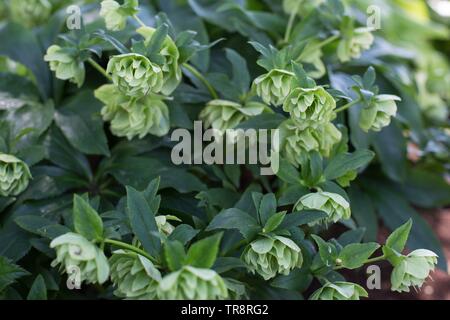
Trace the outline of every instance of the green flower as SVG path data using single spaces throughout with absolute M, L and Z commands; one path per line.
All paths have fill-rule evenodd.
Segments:
M 127 7 L 130 7 L 131 11 L 126 8 L 122 6 L 117 2 L 113 0 L 103 0 L 101 4 L 100 16 L 104 18 L 107 29 L 113 31 L 118 31 L 122 30 L 126 27 L 127 17 L 136 12 L 132 8 L 138 5 L 138 1 L 127 1 Z
M 353 36 L 341 39 L 338 46 L 337 53 L 338 57 L 341 62 L 347 62 L 353 59 L 357 59 L 361 57 L 362 52 L 369 49 L 374 41 L 374 37 L 368 28 L 356 28 L 353 32 Z
M 47 0 L 13 0 L 9 1 L 10 15 L 13 21 L 14 21 L 28 27 L 34 27 L 39 25 L 47 21 L 51 15 L 52 9 L 51 3 Z
M 32 177 L 29 169 L 26 163 L 19 159 L 11 155 L 0 153 L 0 196 L 6 197 L 11 196 L 16 196 L 23 192 L 28 186 L 29 181 Z
M 315 128 L 320 127 L 333 120 L 336 116 L 334 110 L 336 107 L 336 103 L 333 97 L 321 86 L 318 86 L 314 88 L 297 88 L 293 89 L 286 99 L 283 105 L 283 110 L 290 113 L 291 117 L 300 129 L 304 129 L 308 127 L 312 127 Z
M 175 227 L 168 221 L 181 221 L 180 219 L 174 216 L 166 215 L 155 216 L 155 218 L 158 229 L 160 233 L 166 236 L 170 236 L 170 234 L 174 231 Z
M 50 244 L 50 247 L 56 249 L 57 258 L 50 264 L 54 267 L 59 264 L 61 269 L 65 271 L 69 274 L 73 273 L 74 268 L 78 268 L 80 273 L 81 281 L 89 284 L 93 284 L 97 283 L 102 284 L 108 279 L 110 270 L 107 258 L 105 256 L 102 250 L 82 236 L 75 233 L 68 233 L 54 239 Z
M 146 57 L 142 55 L 134 53 L 129 53 L 112 57 L 109 62 L 107 68 L 107 72 L 111 74 L 113 83 L 116 85 L 123 94 L 134 97 L 141 97 L 150 93 L 157 93 L 161 91 L 163 84 L 163 73 L 160 67 L 152 62 Z
M 311 78 L 318 79 L 322 77 L 326 74 L 326 68 L 324 63 L 322 60 L 323 53 L 320 47 L 320 41 L 310 41 L 306 46 L 303 51 L 303 52 L 300 56 L 298 61 L 304 64 L 308 64 L 313 65 L 314 69 L 307 68 L 306 72 Z
M 333 283 L 328 283 L 321 288 L 316 291 L 311 295 L 310 300 L 358 300 L 362 297 L 368 297 L 368 295 L 364 288 L 356 284 L 347 282 L 335 282 Z
M 353 170 L 349 171 L 344 175 L 336 179 L 336 180 L 340 186 L 345 187 L 349 187 L 351 182 L 356 179 L 358 174 L 356 170 Z
M 335 223 L 342 219 L 349 219 L 351 216 L 351 211 L 350 206 L 347 200 L 340 195 L 335 193 L 333 193 L 320 191 L 316 193 L 311 193 L 306 195 L 299 199 L 295 206 L 296 211 L 307 210 L 319 210 L 327 213 L 328 217 L 319 221 L 314 222 L 309 224 L 311 226 L 318 224 L 325 223 Z
M 158 293 L 158 298 L 165 300 L 209 300 L 226 299 L 228 296 L 228 290 L 224 281 L 214 270 L 197 268 L 189 266 L 185 266 L 181 269 L 165 276 L 159 284 Z
M 389 125 L 391 121 L 391 117 L 395 116 L 397 112 L 397 106 L 395 101 L 402 100 L 398 97 L 393 95 L 377 95 L 368 107 L 362 109 L 360 115 L 359 124 L 362 129 L 367 132 L 370 130 L 377 131 L 381 131 L 385 127 Z
M 272 278 L 279 274 L 289 275 L 290 271 L 296 268 L 301 268 L 303 261 L 303 257 L 300 248 L 291 240 L 285 237 L 279 236 L 265 236 L 250 243 L 245 249 L 242 255 L 242 259 L 248 266 L 252 273 L 257 273 L 267 280 Z
M 162 279 L 161 274 L 155 267 L 151 261 L 144 257 L 135 253 L 121 250 L 114 252 L 109 261 L 111 266 L 111 279 L 115 287 L 117 288 L 114 293 L 117 296 L 122 298 L 138 300 L 153 300 L 157 298 L 157 291 L 159 283 Z
M 170 95 L 178 86 L 180 84 L 182 77 L 182 71 L 179 62 L 180 54 L 178 48 L 175 43 L 170 37 L 171 36 L 166 36 L 159 53 L 164 59 L 164 63 L 160 64 L 164 77 L 164 84 L 161 90 L 162 93 L 166 95 Z M 148 27 L 141 27 L 136 31 L 140 34 L 145 38 L 145 44 L 148 45 L 156 29 Z
M 291 119 L 284 122 L 280 127 L 280 138 L 282 142 L 282 151 L 287 160 L 295 166 L 301 165 L 300 160 L 302 155 L 311 151 L 317 151 L 326 157 L 329 155 L 334 145 L 340 141 L 342 137 L 341 132 L 331 123 L 327 123 L 316 129 L 309 127 L 305 129 L 300 129 L 292 119 Z
M 50 69 L 55 72 L 57 78 L 63 80 L 69 80 L 74 83 L 80 88 L 84 82 L 85 78 L 85 68 L 83 62 L 77 61 L 70 52 L 68 48 L 62 48 L 57 45 L 53 45 L 48 48 L 47 53 L 44 57 L 45 61 L 49 62 Z
M 437 256 L 433 251 L 422 249 L 412 251 L 412 252 L 406 256 L 402 256 L 400 262 L 394 266 L 394 269 L 391 275 L 391 290 L 401 292 L 408 292 L 411 290 L 408 288 L 412 286 L 420 288 L 423 284 L 425 280 L 434 269 L 437 262 Z
M 254 80 L 254 84 L 256 88 L 257 95 L 267 104 L 271 104 L 277 106 L 282 105 L 286 97 L 291 91 L 292 81 L 295 75 L 291 72 L 284 70 L 278 69 L 274 69 L 269 72 L 265 74 L 260 76 Z
M 164 136 L 169 132 L 170 126 L 169 113 L 167 105 L 160 99 L 151 95 L 146 96 L 137 100 L 126 96 L 119 92 L 114 85 L 104 85 L 95 91 L 95 97 L 105 104 L 101 112 L 104 121 L 111 121 L 110 129 L 113 134 L 119 137 L 126 137 L 130 140 L 137 136 L 142 138 L 149 134 L 157 136 Z
M 426 117 L 434 121 L 443 122 L 447 120 L 449 115 L 449 111 L 447 106 L 445 102 L 439 94 L 431 92 L 428 88 L 427 82 L 428 78 L 427 74 L 423 72 L 418 72 L 415 76 L 418 90 L 418 94 L 417 96 L 420 106 L 424 113 Z M 450 85 L 449 88 L 450 91 Z
M 199 116 L 204 123 L 205 129 L 210 127 L 222 131 L 236 127 L 237 125 L 253 116 L 259 115 L 269 108 L 265 105 L 257 102 L 249 102 L 243 106 L 234 102 L 223 100 L 211 100 L 202 111 Z

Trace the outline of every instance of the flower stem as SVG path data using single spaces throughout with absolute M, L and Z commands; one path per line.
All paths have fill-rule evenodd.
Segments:
M 358 100 L 355 100 L 335 110 L 336 114 L 337 113 L 344 111 L 361 102 L 361 99 L 356 99 Z
M 112 80 L 110 76 L 102 66 L 101 66 L 95 61 L 91 58 L 87 59 L 88 63 L 98 71 L 106 78 L 110 81 Z
M 299 7 L 300 7 L 301 1 L 298 1 L 296 7 L 295 5 L 295 9 L 291 12 L 288 22 L 284 38 L 284 42 L 287 43 L 288 43 L 292 30 L 298 11 Z
M 124 249 L 132 251 L 140 255 L 145 257 L 154 263 L 158 263 L 155 258 L 154 258 L 151 256 L 146 252 L 132 245 L 119 241 L 111 239 L 105 239 L 104 242 L 105 243 Z
M 133 18 L 143 27 L 147 27 L 147 25 L 136 15 L 134 15 Z
M 202 82 L 208 90 L 211 95 L 214 99 L 218 99 L 219 97 L 217 93 L 210 83 L 209 82 L 196 68 L 191 65 L 187 63 L 184 63 L 183 66 L 186 69 Z
M 365 264 L 372 263 L 384 260 L 385 258 L 386 260 L 386 256 L 384 255 L 370 259 L 367 259 L 365 263 Z

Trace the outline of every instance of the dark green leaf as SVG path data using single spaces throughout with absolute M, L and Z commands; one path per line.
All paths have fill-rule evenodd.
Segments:
M 186 264 L 189 265 L 200 268 L 211 268 L 216 260 L 219 251 L 219 247 L 222 236 L 222 233 L 218 233 L 214 235 L 207 238 L 202 239 L 191 245 L 187 253 Z
M 97 212 L 92 208 L 90 204 L 81 197 L 77 195 L 74 195 L 73 214 L 74 225 L 75 231 L 89 240 L 96 240 L 101 241 L 103 238 L 103 223 L 101 218 Z

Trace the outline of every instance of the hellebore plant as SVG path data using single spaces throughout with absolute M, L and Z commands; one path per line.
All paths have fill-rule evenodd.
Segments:
M 450 187 L 444 180 L 450 157 L 450 140 L 446 121 L 449 83 L 445 77 L 450 68 L 444 54 L 433 47 L 434 37 L 445 40 L 446 28 L 418 34 L 421 49 L 408 46 L 407 30 L 418 29 L 406 13 L 400 19 L 408 28 L 400 35 L 391 34 L 399 25 L 380 30 L 365 25 L 362 1 L 310 0 L 223 1 L 201 0 L 179 1 L 88 1 L 12 0 L 0 3 L 0 251 L 0 298 L 23 297 L 41 299 L 83 298 L 85 291 L 93 298 L 150 300 L 261 299 L 357 300 L 371 296 L 364 283 L 353 283 L 345 278 L 343 270 L 356 270 L 385 260 L 390 263 L 391 291 L 406 292 L 422 286 L 436 267 L 445 269 L 443 250 L 431 229 L 413 207 L 435 208 L 449 205 Z M 271 176 L 260 175 L 262 163 L 247 163 L 246 159 L 205 165 L 197 157 L 204 137 L 196 137 L 194 121 L 222 133 L 229 129 L 254 131 L 257 140 L 247 146 L 241 139 L 231 140 L 232 150 L 240 149 L 257 154 L 263 143 L 280 154 Z M 179 157 L 193 159 L 192 165 L 176 165 L 173 156 L 177 129 L 194 135 L 193 149 Z M 70 29 L 65 10 L 70 3 L 80 5 L 82 15 L 79 27 Z M 386 241 L 377 242 L 378 219 L 392 232 Z M 261 128 L 279 133 L 279 141 L 264 142 Z M 395 15 L 403 10 L 400 5 L 381 0 Z M 416 160 L 406 152 L 418 148 Z M 435 56 L 433 69 L 427 55 Z

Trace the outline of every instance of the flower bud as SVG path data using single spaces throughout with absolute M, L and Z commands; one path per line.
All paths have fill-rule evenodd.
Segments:
M 28 27 L 34 27 L 39 25 L 47 21 L 51 14 L 52 10 L 51 3 L 47 0 L 15 0 L 9 1 L 10 15 L 14 21 Z
M 381 131 L 385 127 L 389 125 L 391 121 L 391 117 L 395 116 L 397 112 L 397 106 L 395 101 L 399 101 L 401 99 L 399 97 L 391 95 L 379 95 L 374 98 L 374 101 L 370 105 L 370 106 L 361 110 L 360 118 L 359 123 L 360 127 L 366 132 L 370 130 L 377 131 Z
M 100 16 L 104 18 L 107 29 L 113 31 L 118 31 L 123 30 L 126 26 L 126 22 L 129 15 L 121 9 L 121 5 L 117 2 L 113 0 L 103 0 L 101 4 Z
M 0 153 L 0 195 L 4 197 L 12 196 L 16 196 L 23 192 L 28 186 L 29 181 L 32 177 L 29 169 L 26 163 L 15 157 L 11 155 Z
M 326 123 L 331 122 L 336 116 L 334 110 L 336 107 L 336 103 L 333 97 L 321 86 L 318 86 L 314 88 L 295 88 L 287 97 L 283 105 L 283 110 L 290 113 L 291 117 L 300 129 L 304 129 L 308 127 L 316 128 L 322 126 Z
M 237 125 L 253 116 L 263 113 L 268 107 L 262 103 L 254 102 L 249 102 L 243 106 L 237 103 L 230 101 L 217 99 L 210 101 L 202 111 L 199 116 L 204 123 L 205 128 L 211 127 L 220 131 L 226 131 L 224 130 L 235 128 Z
M 178 48 L 175 43 L 170 36 L 166 36 L 159 53 L 164 59 L 164 63 L 160 66 L 162 70 L 164 78 L 164 83 L 162 87 L 161 92 L 166 95 L 170 95 L 177 88 L 181 81 L 182 77 L 182 71 L 179 62 L 180 54 Z M 148 45 L 150 41 L 156 30 L 156 29 L 149 27 L 141 27 L 136 31 L 140 34 L 145 38 L 145 44 Z
M 254 84 L 256 88 L 257 95 L 267 104 L 271 104 L 277 106 L 282 105 L 286 97 L 291 91 L 292 81 L 295 75 L 291 72 L 284 70 L 278 69 L 274 69 L 269 72 L 265 74 L 260 76 L 254 80 Z
M 123 298 L 137 300 L 153 300 L 157 298 L 157 291 L 159 283 L 161 280 L 161 274 L 155 267 L 151 261 L 144 257 L 135 253 L 121 250 L 114 252 L 109 261 L 111 266 L 111 279 L 115 287 L 117 288 L 114 293 L 117 296 Z
M 338 194 L 334 193 L 320 191 L 316 193 L 311 193 L 304 196 L 296 203 L 295 208 L 297 211 L 306 210 L 319 210 L 327 213 L 328 217 L 321 220 L 309 224 L 311 227 L 317 224 L 326 223 L 335 223 L 342 219 L 348 219 L 351 217 L 351 213 L 350 206 L 347 200 Z
M 432 251 L 423 249 L 419 249 L 413 251 L 406 256 L 401 257 L 400 262 L 394 266 L 394 269 L 391 275 L 391 290 L 401 292 L 408 292 L 411 290 L 408 288 L 412 286 L 420 288 L 428 277 L 431 271 L 433 271 L 437 262 L 437 255 Z
M 228 296 L 228 289 L 223 279 L 214 270 L 197 268 L 189 266 L 185 266 L 181 269 L 165 276 L 159 284 L 158 293 L 158 298 L 165 300 L 209 300 L 226 299 Z
M 57 257 L 51 264 L 54 267 L 59 264 L 61 270 L 65 271 L 68 274 L 72 274 L 74 269 L 72 268 L 78 268 L 81 281 L 89 284 L 93 284 L 97 283 L 102 284 L 108 279 L 110 270 L 108 262 L 102 250 L 82 236 L 75 233 L 67 233 L 56 238 L 50 243 L 50 247 L 55 249 Z
M 167 134 L 170 128 L 169 112 L 166 104 L 161 100 L 151 95 L 146 96 L 137 100 L 130 100 L 130 98 L 122 94 L 112 85 L 104 85 L 95 91 L 95 97 L 105 104 L 101 112 L 104 121 L 111 121 L 110 129 L 112 133 L 119 137 L 126 137 L 130 140 L 137 136 L 141 139 L 149 134 L 157 136 L 163 136 Z
M 374 37 L 368 28 L 356 28 L 353 32 L 352 37 L 348 38 L 341 39 L 338 46 L 337 53 L 338 58 L 342 62 L 347 62 L 353 59 L 357 59 L 361 57 L 362 52 L 369 49 L 374 41 Z
M 368 297 L 368 295 L 364 288 L 356 284 L 347 282 L 335 282 L 333 283 L 328 283 L 321 288 L 316 291 L 311 295 L 310 300 L 358 300 L 362 297 Z
M 50 69 L 55 72 L 56 77 L 61 80 L 68 80 L 74 83 L 80 88 L 84 82 L 85 78 L 85 68 L 83 63 L 78 61 L 70 54 L 69 49 L 61 47 L 57 45 L 53 45 L 48 48 L 47 53 L 44 57 L 45 61 L 49 62 Z
M 150 93 L 157 93 L 161 91 L 163 84 L 163 74 L 161 68 L 157 65 L 153 63 L 146 57 L 142 55 L 134 53 L 129 53 L 112 57 L 109 62 L 107 68 L 107 72 L 111 74 L 113 83 L 116 85 L 123 94 L 134 97 L 141 97 Z
M 302 130 L 296 125 L 292 119 L 291 119 L 284 122 L 280 127 L 280 136 L 282 143 L 282 150 L 283 154 L 289 162 L 296 166 L 301 165 L 300 161 L 302 154 L 313 151 L 317 151 L 325 157 L 329 156 L 333 146 L 341 140 L 342 136 L 341 132 L 331 123 L 327 123 L 316 129 L 309 127 Z
M 173 216 L 168 216 L 161 215 L 155 217 L 156 222 L 158 229 L 160 233 L 166 236 L 170 236 L 170 234 L 174 231 L 175 227 L 169 222 L 170 220 L 175 221 L 180 221 L 177 217 Z
M 279 274 L 289 275 L 290 271 L 296 268 L 301 268 L 303 261 L 303 257 L 300 248 L 291 240 L 285 237 L 279 236 L 264 236 L 250 243 L 245 249 L 242 255 L 242 259 L 248 266 L 252 273 L 257 273 L 267 280 L 272 278 Z

